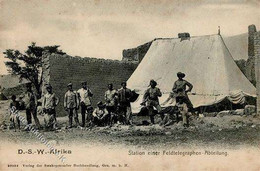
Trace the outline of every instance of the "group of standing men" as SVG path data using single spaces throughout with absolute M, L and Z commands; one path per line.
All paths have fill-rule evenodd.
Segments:
M 105 103 L 100 100 L 97 104 L 97 108 L 93 109 L 91 101 L 93 94 L 91 90 L 87 87 L 87 83 L 85 80 L 82 84 L 82 88 L 74 92 L 72 83 L 67 84 L 68 90 L 65 94 L 64 99 L 64 108 L 67 112 L 69 117 L 69 128 L 71 128 L 73 124 L 73 117 L 77 127 L 79 126 L 78 111 L 81 107 L 82 122 L 81 126 L 84 127 L 93 124 L 100 126 L 103 125 L 111 125 L 115 122 L 120 122 L 124 124 L 132 124 L 132 113 L 131 109 L 130 102 L 132 95 L 132 91 L 126 87 L 126 82 L 122 82 L 121 85 L 122 87 L 118 90 L 113 89 L 113 84 L 108 84 L 108 89 L 105 93 L 104 97 Z
M 93 110 L 91 99 L 93 95 L 92 91 L 87 87 L 87 83 L 85 80 L 82 84 L 82 88 L 74 92 L 72 82 L 67 85 L 68 89 L 64 97 L 64 108 L 68 115 L 69 119 L 69 124 L 68 128 L 72 128 L 74 119 L 76 126 L 82 126 L 82 127 L 94 125 L 102 126 L 107 125 L 111 125 L 116 122 L 119 122 L 123 124 L 132 124 L 132 113 L 130 104 L 132 95 L 132 91 L 126 87 L 126 82 L 122 82 L 120 90 L 116 90 L 113 88 L 113 84 L 108 84 L 108 89 L 104 95 L 105 104 L 101 101 L 97 102 L 97 107 Z M 10 120 L 13 124 L 16 129 L 15 124 L 16 121 L 19 129 L 20 127 L 20 121 L 15 113 L 25 107 L 26 112 L 26 116 L 27 124 L 25 128 L 27 131 L 32 123 L 32 115 L 33 117 L 37 128 L 41 128 L 39 120 L 37 116 L 37 98 L 33 92 L 31 82 L 26 85 L 27 88 L 21 100 L 17 101 L 15 95 L 12 96 L 12 101 L 10 104 Z M 42 112 L 44 115 L 45 128 L 49 129 L 57 129 L 56 109 L 55 109 L 59 102 L 59 98 L 53 93 L 51 85 L 46 85 L 46 92 L 43 97 L 42 102 Z M 78 117 L 78 111 L 81 107 L 82 124 L 80 125 Z
M 88 88 L 86 80 L 82 84 L 82 88 L 74 92 L 72 82 L 67 85 L 68 89 L 64 97 L 64 108 L 68 115 L 69 119 L 69 128 L 72 128 L 73 124 L 73 117 L 77 127 L 80 126 L 78 115 L 79 108 L 81 108 L 82 122 L 81 126 L 83 127 L 93 125 L 103 126 L 107 125 L 111 125 L 116 122 L 129 125 L 132 125 L 132 113 L 130 104 L 133 100 L 133 96 L 134 92 L 127 88 L 126 82 L 121 82 L 121 88 L 117 90 L 113 89 L 113 84 L 108 84 L 108 89 L 104 95 L 105 104 L 101 101 L 97 102 L 97 107 L 93 110 L 91 99 L 93 95 L 92 91 Z M 193 108 L 189 99 L 187 93 L 191 91 L 193 87 L 188 81 L 184 80 L 185 74 L 180 72 L 177 75 L 178 79 L 174 84 L 172 91 L 166 102 L 172 99 L 176 99 L 176 106 L 182 114 L 184 125 L 188 125 L 187 114 L 189 109 Z M 163 122 L 167 118 L 163 113 L 158 99 L 163 95 L 157 86 L 157 82 L 151 79 L 149 87 L 146 91 L 145 91 L 141 105 L 143 105 L 147 108 L 152 124 L 155 124 L 154 118 L 155 114 L 159 113 Z M 56 113 L 55 108 L 59 102 L 59 98 L 53 93 L 51 85 L 46 85 L 47 92 L 43 97 L 42 106 L 42 110 L 44 114 L 44 120 L 47 128 L 56 129 L 57 125 Z M 32 89 L 31 84 L 27 84 L 27 90 L 23 98 L 26 111 L 26 117 L 29 126 L 32 122 L 32 115 L 33 117 L 37 128 L 41 127 L 39 120 L 37 117 L 37 101 Z M 10 107 L 14 107 L 17 103 L 14 96 L 12 101 Z M 157 113 L 154 112 L 154 107 L 157 111 Z

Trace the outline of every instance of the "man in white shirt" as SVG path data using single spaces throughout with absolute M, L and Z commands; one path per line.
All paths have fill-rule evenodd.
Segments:
M 87 113 L 87 120 L 90 121 L 91 121 L 91 117 L 93 110 L 93 109 L 91 105 L 91 98 L 93 95 L 93 94 L 89 88 L 87 86 L 87 82 L 85 81 L 83 82 L 82 83 L 82 88 L 77 91 L 79 98 L 81 108 L 82 122 L 82 127 L 85 127 L 86 119 L 86 111 Z

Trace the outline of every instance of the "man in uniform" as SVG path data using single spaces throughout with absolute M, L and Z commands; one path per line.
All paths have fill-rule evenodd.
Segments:
M 117 103 L 117 92 L 114 88 L 113 90 L 113 84 L 111 83 L 109 84 L 108 85 L 108 89 L 105 93 L 105 97 L 103 98 L 105 98 L 106 108 L 110 116 L 109 115 L 110 119 L 110 125 L 111 125 L 116 116 L 115 115 Z
M 24 94 L 23 101 L 25 106 L 27 122 L 28 125 L 24 128 L 27 130 L 32 123 L 32 117 L 30 116 L 33 116 L 36 126 L 39 129 L 41 126 L 39 120 L 37 116 L 37 99 L 34 93 L 33 94 L 31 83 L 29 83 L 26 85 L 27 89 L 25 95 Z
M 123 120 L 126 124 L 131 125 L 132 123 L 132 114 L 130 102 L 130 97 L 131 99 L 132 94 L 131 90 L 126 87 L 127 86 L 126 82 L 122 82 L 121 85 L 122 86 L 118 91 L 118 97 L 120 117 L 124 116 Z
M 81 108 L 82 122 L 82 127 L 85 127 L 86 117 L 85 119 L 86 112 L 87 110 L 87 119 L 90 123 L 91 119 L 91 117 L 93 110 L 93 109 L 91 105 L 91 98 L 93 95 L 92 91 L 87 87 L 87 82 L 85 81 L 83 82 L 82 83 L 82 88 L 77 91 L 78 95 L 79 95 L 79 99 Z
M 69 128 L 72 128 L 73 116 L 76 123 L 76 126 L 79 126 L 79 123 L 77 111 L 79 107 L 79 99 L 76 91 L 73 91 L 72 87 L 72 83 L 67 84 L 68 90 L 65 94 L 64 101 L 64 107 L 67 112 L 68 112 L 69 120 Z
M 181 72 L 178 72 L 177 74 L 178 80 L 176 81 L 175 82 L 172 89 L 173 93 L 177 94 L 176 95 L 176 103 L 178 103 L 179 99 L 179 98 L 183 98 L 183 102 L 187 104 L 188 107 L 191 111 L 193 108 L 193 106 L 191 102 L 188 97 L 187 93 L 192 91 L 193 85 L 187 81 L 183 79 L 185 76 L 185 74 Z M 188 87 L 187 91 L 186 88 L 186 87 Z
M 56 121 L 56 114 L 55 107 L 58 105 L 59 101 L 58 97 L 52 91 L 52 87 L 51 85 L 47 85 L 46 87 L 47 93 L 44 95 L 42 105 L 43 113 L 45 113 L 45 117 L 44 118 L 47 130 L 48 128 L 52 129 L 56 129 L 57 124 Z
M 154 112 L 153 107 L 155 107 L 160 114 L 161 110 L 161 107 L 159 103 L 159 97 L 163 96 L 159 88 L 157 86 L 156 88 L 157 82 L 153 80 L 151 80 L 150 83 L 150 88 L 147 89 L 144 94 L 143 99 L 143 103 L 142 101 L 141 105 L 145 105 L 146 104 L 151 121 L 152 124 L 154 124 Z M 161 114 L 161 118 L 163 121 L 163 114 Z

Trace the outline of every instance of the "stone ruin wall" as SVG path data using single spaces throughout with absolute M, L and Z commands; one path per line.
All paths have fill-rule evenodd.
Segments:
M 258 67 L 255 67 L 255 73 L 257 77 L 256 76 L 257 84 L 256 82 L 257 94 L 257 114 L 260 115 L 260 97 L 259 99 L 260 95 L 260 31 L 254 34 L 254 49 L 255 65 Z
M 114 84 L 114 88 L 119 89 L 122 81 L 127 81 L 136 68 L 138 64 L 137 62 L 122 61 L 102 59 L 90 58 L 73 57 L 66 55 L 46 55 L 44 59 L 44 63 L 43 67 L 44 71 L 43 83 L 44 85 L 49 83 L 53 86 L 53 90 L 59 98 L 60 102 L 57 108 L 57 115 L 62 116 L 67 115 L 63 108 L 64 95 L 67 90 L 67 85 L 69 82 L 73 83 L 73 89 L 78 90 L 81 86 L 81 81 L 87 81 L 87 83 L 94 95 L 92 101 L 93 106 L 96 106 L 96 103 L 101 100 L 104 101 L 104 93 L 107 89 L 107 84 L 112 83 Z M 43 91 L 45 91 L 45 87 L 43 85 Z
M 254 46 L 255 38 L 255 34 L 257 34 L 257 30 L 255 25 L 249 25 L 248 28 L 248 59 L 246 61 L 242 59 L 241 60 L 237 60 L 235 61 L 240 69 L 248 79 L 253 85 L 256 85 L 255 72 L 255 44 Z
M 149 49 L 152 43 L 152 41 L 148 42 L 135 48 L 127 49 L 123 50 L 123 60 L 126 61 L 136 61 L 140 63 Z

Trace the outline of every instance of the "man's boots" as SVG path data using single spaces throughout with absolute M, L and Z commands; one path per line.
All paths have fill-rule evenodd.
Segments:
M 72 128 L 72 119 L 74 118 L 70 117 L 69 118 L 69 128 Z

